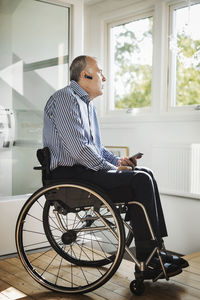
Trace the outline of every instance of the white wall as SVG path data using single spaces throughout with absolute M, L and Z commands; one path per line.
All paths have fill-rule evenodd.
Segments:
M 200 251 L 199 233 L 200 223 L 199 213 L 200 209 L 200 202 L 199 200 L 176 197 L 171 196 L 161 195 L 162 203 L 168 229 L 168 236 L 165 240 L 165 245 L 167 249 L 175 251 L 182 254 L 188 254 Z
M 12 253 L 16 253 L 15 238 L 15 228 L 17 219 L 20 211 L 24 203 L 28 198 L 28 195 L 24 195 L 22 196 L 17 196 L 10 198 L 6 197 L 0 201 L 0 211 L 1 215 L 0 222 L 0 236 L 1 240 L 0 247 L 0 256 L 3 255 L 11 254 Z
M 145 165 L 154 169 L 152 154 L 153 145 L 157 145 L 160 143 L 176 143 L 181 144 L 200 143 L 200 113 L 196 112 L 189 114 L 182 112 L 176 114 L 172 113 L 164 113 L 162 106 L 159 112 L 160 106 L 162 94 L 155 85 L 153 88 L 153 102 L 158 104 L 154 108 L 151 115 L 134 116 L 126 113 L 116 116 L 106 115 L 104 110 L 106 101 L 108 101 L 105 90 L 105 96 L 95 100 L 100 119 L 102 138 L 104 145 L 128 146 L 131 154 L 140 151 L 144 153 L 144 157 L 140 162 L 141 165 Z M 200 200 L 182 198 L 171 196 L 161 195 L 162 202 L 166 218 L 168 228 L 169 236 L 166 240 L 166 247 L 171 250 L 185 254 L 200 251 L 199 235 L 200 221 L 198 214 L 200 210 Z M 85 53 L 99 58 L 106 73 L 107 67 L 106 62 L 107 54 L 105 48 L 106 43 L 104 33 L 106 21 L 113 16 L 119 16 L 120 14 L 129 15 L 134 13 L 134 10 L 142 8 L 144 3 L 149 7 L 154 4 L 157 12 L 155 16 L 155 21 L 158 22 L 160 17 L 159 13 L 167 1 L 144 1 L 146 0 L 138 1 L 109 1 L 99 4 L 85 7 Z M 156 57 L 156 68 L 162 68 L 162 61 L 166 55 L 165 49 L 159 49 L 159 37 L 162 38 L 163 31 L 160 28 L 160 32 L 156 32 L 157 41 L 154 42 L 155 49 L 157 54 L 161 50 L 161 55 Z M 156 78 L 164 83 L 166 78 Z M 165 86 L 163 89 L 166 92 Z

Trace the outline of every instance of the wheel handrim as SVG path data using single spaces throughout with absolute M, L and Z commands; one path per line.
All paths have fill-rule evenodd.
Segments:
M 112 261 L 105 267 L 101 269 L 99 267 L 93 268 L 75 265 L 74 262 L 66 261 L 66 257 L 63 257 L 52 245 L 46 237 L 43 227 L 43 211 L 46 201 L 44 196 L 45 189 L 38 194 L 32 196 L 22 210 L 21 217 L 19 217 L 16 233 L 17 246 L 20 258 L 23 264 L 32 277 L 40 283 L 48 288 L 59 291 L 77 293 L 87 292 L 96 288 L 103 284 L 111 277 L 113 272 L 115 272 L 121 261 L 123 254 L 123 235 L 118 241 L 117 238 L 114 245 L 117 246 L 114 262 Z M 64 248 L 69 247 L 71 252 L 70 256 L 73 256 L 75 252 L 75 247 L 72 247 L 60 244 L 59 246 L 62 252 Z M 38 231 L 30 230 L 27 226 L 31 219 L 31 223 L 37 223 Z M 119 221 L 117 217 L 115 220 L 116 230 L 120 235 Z M 31 244 L 27 239 L 27 233 L 33 237 L 37 236 Z M 41 216 L 35 215 L 36 205 L 39 209 Z M 68 279 L 69 276 L 73 277 L 73 281 Z M 81 255 L 79 250 L 78 256 L 76 253 L 76 258 Z M 104 256 L 106 255 L 106 251 L 104 249 Z M 84 280 L 85 284 L 80 282 Z M 62 187 L 66 187 L 66 185 L 62 185 Z M 112 206 L 110 211 L 113 211 Z

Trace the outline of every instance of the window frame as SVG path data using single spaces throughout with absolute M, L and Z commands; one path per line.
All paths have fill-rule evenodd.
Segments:
M 183 8 L 188 6 L 188 4 L 184 1 L 173 1 L 169 6 L 169 24 L 168 45 L 168 54 L 169 58 L 168 67 L 168 87 L 167 108 L 169 112 L 192 112 L 200 110 L 200 105 L 198 104 L 180 106 L 176 105 L 176 54 L 173 54 L 171 50 L 170 49 L 170 38 L 173 34 L 173 29 L 175 25 L 175 20 L 174 13 L 175 15 L 175 10 Z M 191 4 L 191 6 L 195 5 L 196 4 L 200 4 L 200 0 L 193 0 Z
M 163 0 L 159 1 L 146 3 L 134 3 L 127 7 L 121 10 L 116 10 L 108 13 L 103 16 L 101 14 L 101 27 L 102 31 L 101 40 L 101 49 L 100 53 L 101 61 L 104 62 L 103 67 L 107 81 L 104 90 L 103 101 L 97 105 L 99 108 L 99 116 L 102 124 L 118 121 L 129 125 L 136 122 L 146 122 L 173 121 L 177 122 L 182 121 L 192 121 L 199 120 L 200 106 L 198 110 L 196 106 L 188 107 L 169 107 L 169 73 L 170 65 L 169 44 L 170 14 L 170 6 L 179 5 L 186 3 L 182 0 Z M 109 77 L 110 73 L 109 66 L 110 62 L 109 45 L 109 24 L 119 24 L 123 21 L 132 21 L 137 19 L 141 16 L 150 16 L 151 14 L 153 18 L 153 44 L 152 77 L 152 85 L 151 106 L 147 108 L 137 108 L 127 111 L 127 109 L 113 110 L 110 101 L 110 93 L 109 88 L 112 83 Z M 200 3 L 200 0 L 195 0 L 195 3 Z

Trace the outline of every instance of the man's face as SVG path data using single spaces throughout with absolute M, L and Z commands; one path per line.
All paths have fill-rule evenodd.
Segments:
M 86 75 L 88 75 L 92 77 L 92 79 L 85 79 L 87 80 L 88 88 L 88 94 L 92 97 L 90 98 L 94 98 L 100 95 L 102 95 L 104 86 L 104 82 L 107 81 L 102 72 L 102 70 L 95 59 L 91 58 L 89 58 L 88 64 L 86 70 Z

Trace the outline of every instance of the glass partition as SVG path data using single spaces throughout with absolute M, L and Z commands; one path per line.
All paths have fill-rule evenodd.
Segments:
M 0 38 L 1 42 L 0 53 L 0 171 L 0 197 L 30 193 L 41 186 L 41 176 L 39 171 L 34 171 L 33 166 L 38 164 L 36 157 L 36 150 L 42 146 L 42 138 L 43 112 L 44 106 L 50 95 L 60 88 L 64 87 L 68 82 L 69 41 L 70 7 L 58 5 L 59 1 L 55 4 L 33 0 L 0 0 Z

